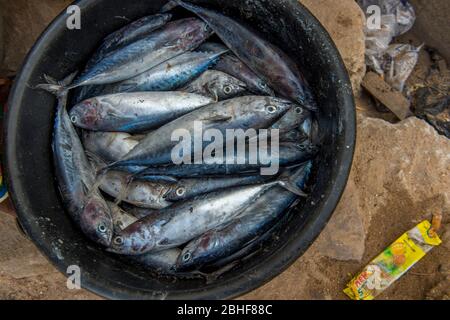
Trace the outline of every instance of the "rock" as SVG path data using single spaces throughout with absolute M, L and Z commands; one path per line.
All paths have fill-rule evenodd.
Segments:
M 431 1 L 427 0 L 410 0 L 415 9 L 417 17 L 415 24 L 413 27 L 412 32 L 422 40 L 422 41 L 435 48 L 450 62 L 450 34 L 448 31 L 448 17 L 450 14 L 450 2 L 447 0 L 435 0 Z
M 354 161 L 348 184 L 340 203 L 327 226 L 305 254 L 285 272 L 263 287 L 244 297 L 246 299 L 346 299 L 342 292 L 347 282 L 378 254 L 404 233 L 425 219 L 431 219 L 433 212 L 443 212 L 445 222 L 450 218 L 450 141 L 436 132 L 432 127 L 425 122 L 413 117 L 396 124 L 359 115 L 358 120 L 358 135 Z M 447 224 L 443 231 L 444 244 L 436 248 L 415 266 L 418 273 L 433 274 L 424 278 L 411 274 L 406 274 L 382 295 L 378 299 L 423 299 L 430 283 L 440 281 L 439 266 L 444 265 L 450 261 L 450 252 L 448 245 Z
M 52 0 L 38 1 L 18 0 L 14 1 L 0 0 L 0 11 L 9 13 L 3 15 L 4 43 L 4 55 L 3 66 L 0 64 L 0 72 L 4 75 L 14 75 L 20 67 L 27 53 L 41 33 L 48 25 L 60 12 L 72 2 L 71 0 Z
M 329 223 L 317 240 L 316 249 L 322 255 L 334 259 L 344 261 L 354 260 L 359 262 L 363 258 L 365 247 L 365 238 L 366 234 L 364 226 L 364 222 L 359 211 L 360 205 L 354 181 L 350 179 L 343 196 L 338 206 Z
M 373 217 L 377 218 L 377 223 L 389 224 L 389 220 L 379 221 L 384 215 L 397 214 L 404 210 L 409 210 L 424 218 L 430 218 L 433 212 L 450 212 L 450 141 L 440 135 L 429 125 L 425 122 L 416 118 L 411 118 L 395 125 L 382 120 L 364 117 L 360 116 L 357 146 L 353 168 L 345 193 L 330 222 L 317 241 L 317 248 L 321 255 L 342 261 L 353 260 L 361 260 L 364 253 L 366 235 L 369 229 Z M 404 229 L 398 229 L 399 235 L 414 226 L 414 221 L 409 221 Z M 387 206 L 390 202 L 397 204 Z
M 413 204 L 419 204 L 433 199 L 434 208 L 427 208 L 431 214 L 434 210 L 449 211 L 450 207 L 450 141 L 436 132 L 432 127 L 425 122 L 413 117 L 394 125 L 379 119 L 359 117 L 359 130 L 358 145 L 355 160 L 354 169 L 357 173 L 355 180 L 361 199 L 365 199 L 361 206 L 368 210 L 368 214 L 372 212 L 371 208 L 377 208 L 396 199 L 406 199 Z M 408 210 L 416 210 L 420 208 L 412 206 Z
M 365 17 L 363 12 L 354 0 L 342 0 L 338 1 L 332 0 L 300 0 L 324 26 L 331 36 L 335 43 L 344 61 L 349 73 L 355 94 L 359 94 L 360 90 L 360 85 L 364 76 L 366 71 L 365 58 L 365 38 L 364 31 Z

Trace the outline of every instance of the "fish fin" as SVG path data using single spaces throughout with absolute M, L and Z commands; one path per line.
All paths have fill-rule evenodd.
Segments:
M 46 83 L 36 85 L 33 89 L 38 89 L 47 91 L 54 95 L 59 96 L 66 94 L 68 84 L 69 86 L 75 78 L 78 72 L 74 72 L 59 82 L 50 76 L 46 74 L 44 74 L 44 78 L 46 82 Z
M 136 88 L 137 88 L 138 84 L 135 82 L 131 83 L 125 83 L 120 85 L 120 87 L 119 91 L 122 92 L 130 92 Z
M 97 179 L 101 176 L 105 175 L 107 172 L 115 168 L 120 167 L 120 161 L 117 161 L 105 166 L 97 171 Z
M 96 176 L 96 180 L 94 184 L 93 189 L 97 188 L 98 189 L 102 183 L 107 173 L 112 170 L 121 166 L 121 161 L 118 161 L 114 162 L 104 166 L 100 169 L 97 168 Z
M 132 183 L 134 179 L 133 175 L 129 175 L 126 179 L 125 184 L 121 189 L 115 200 L 114 204 L 118 206 L 119 205 L 126 199 L 129 193 L 130 188 Z
M 291 170 L 289 170 L 283 173 L 277 182 L 280 186 L 293 193 L 301 197 L 305 197 L 309 196 L 298 186 L 298 179 L 301 175 L 305 174 L 305 170 L 309 170 L 307 165 L 302 165 L 293 173 L 293 175 Z
M 97 168 L 102 168 L 108 164 L 99 156 L 89 151 L 85 151 L 86 156 L 89 161 L 93 167 L 94 170 L 97 170 Z
M 88 195 L 88 198 L 92 197 L 95 193 L 99 191 L 100 186 L 102 185 L 105 174 L 101 174 L 103 175 L 98 176 L 96 180 L 92 186 L 90 186 L 86 185 L 87 190 L 86 194 Z
M 183 1 L 179 0 L 171 0 L 176 3 L 180 6 L 186 9 L 195 13 L 196 13 L 196 9 L 200 7 L 194 5 L 190 3 L 187 3 Z
M 175 1 L 170 1 L 162 7 L 160 11 L 162 13 L 166 13 L 170 11 L 179 6 L 179 4 Z
M 212 89 L 211 90 L 208 86 L 208 91 L 214 100 L 214 104 L 215 103 L 219 102 L 219 97 L 216 91 Z
M 166 49 L 177 48 L 177 45 L 165 45 L 164 48 Z
M 279 185 L 282 187 L 298 196 L 302 197 L 306 197 L 309 196 L 294 183 L 292 183 L 288 180 L 284 181 L 279 181 Z
M 64 88 L 58 85 L 48 84 L 39 84 L 31 88 L 41 90 L 43 90 L 48 92 L 56 96 L 57 96 L 61 95 Z
M 232 119 L 232 117 L 228 116 L 227 116 L 218 115 L 210 117 L 201 119 L 204 121 L 215 122 L 223 122 L 228 121 Z
M 159 182 L 170 183 L 177 183 L 178 181 L 179 180 L 175 177 L 162 175 L 144 175 L 137 177 L 137 179 L 143 181 L 161 183 Z
M 139 142 L 146 138 L 146 135 L 133 135 L 133 136 L 125 138 L 124 140 L 133 141 Z
M 228 49 L 225 50 L 224 48 L 224 50 L 216 53 L 212 55 L 211 59 L 213 60 L 217 59 L 223 55 L 231 51 Z
M 239 261 L 234 261 L 218 270 L 212 273 L 205 274 L 206 279 L 206 283 L 209 284 L 216 282 L 222 275 L 228 272 L 234 268 L 239 264 Z
M 54 78 L 46 74 L 43 75 L 45 81 L 49 84 L 56 85 L 60 85 Z

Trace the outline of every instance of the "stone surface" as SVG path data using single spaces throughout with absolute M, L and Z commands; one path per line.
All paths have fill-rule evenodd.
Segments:
M 338 1 L 332 0 L 300 0 L 316 17 L 330 34 L 340 53 L 348 70 L 350 76 L 354 91 L 357 95 L 360 91 L 360 85 L 366 71 L 365 58 L 365 39 L 364 30 L 365 16 L 360 8 L 354 0 L 342 0 Z
M 40 1 L 18 0 L 11 1 L 7 0 L 0 0 L 0 10 L 3 15 L 4 43 L 4 55 L 3 64 L 0 60 L 0 75 L 14 75 L 20 67 L 24 58 L 33 44 L 42 32 L 53 19 L 68 5 L 73 1 L 69 0 L 50 0 Z
M 364 255 L 366 231 L 363 218 L 360 212 L 360 203 L 355 183 L 351 176 L 343 196 L 338 206 L 329 223 L 317 241 L 317 249 L 321 255 L 334 259 L 344 261 L 354 260 L 360 262 Z
M 449 26 L 450 5 L 450 1 L 446 0 L 435 0 L 431 1 L 427 0 L 410 0 L 415 9 L 417 17 L 415 24 L 413 27 L 412 32 L 428 45 L 435 48 L 450 62 L 450 33 L 448 32 Z
M 383 294 L 379 299 L 403 299 L 446 298 L 448 293 L 439 294 L 442 287 L 441 283 L 447 281 L 448 269 L 442 268 L 450 262 L 449 238 L 447 234 L 450 220 L 450 141 L 440 135 L 425 122 L 416 118 L 410 118 L 397 124 L 392 124 L 380 119 L 358 116 L 358 138 L 354 163 L 347 188 L 330 222 L 313 245 L 291 268 L 268 284 L 245 297 L 249 299 L 345 299 L 342 290 L 348 281 L 365 265 L 402 234 L 425 219 L 431 219 L 433 212 L 439 211 L 444 213 L 443 245 L 435 249 Z
M 391 124 L 383 120 L 359 116 L 357 148 L 353 167 L 345 193 L 330 222 L 318 240 L 316 246 L 321 255 L 338 260 L 361 260 L 364 253 L 366 235 L 369 230 L 372 217 L 378 215 L 400 215 L 396 210 L 411 210 L 428 217 L 432 212 L 441 211 L 450 215 L 450 142 L 444 137 L 437 134 L 435 130 L 425 122 L 416 118 L 410 118 L 398 124 Z M 396 203 L 388 207 L 389 213 L 379 211 L 391 203 Z

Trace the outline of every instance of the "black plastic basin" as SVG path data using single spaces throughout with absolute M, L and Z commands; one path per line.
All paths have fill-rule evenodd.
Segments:
M 81 267 L 81 283 L 84 288 L 108 298 L 155 299 L 219 299 L 236 297 L 261 286 L 282 272 L 301 256 L 322 230 L 331 216 L 344 190 L 352 163 L 355 140 L 355 108 L 350 82 L 342 60 L 329 35 L 309 11 L 295 0 L 216 0 L 190 1 L 215 9 L 251 25 L 265 37 L 280 47 L 298 63 L 311 85 L 321 109 L 319 119 L 324 142 L 323 150 L 316 161 L 313 178 L 314 186 L 308 199 L 297 206 L 286 221 L 277 229 L 261 251 L 214 281 L 207 283 L 200 279 L 173 279 L 158 277 L 138 266 L 130 265 L 87 240 L 66 214 L 60 199 L 54 174 L 51 146 L 51 141 L 56 102 L 54 97 L 47 93 L 30 88 L 42 82 L 45 73 L 60 80 L 84 64 L 103 37 L 127 23 L 126 19 L 133 20 L 157 12 L 167 2 L 163 0 L 82 0 L 77 2 L 82 12 L 81 30 L 68 30 L 66 26 L 67 15 L 64 11 L 47 29 L 31 50 L 16 81 L 10 98 L 6 132 L 6 154 L 5 163 L 10 191 L 21 225 L 35 244 L 61 272 L 66 273 L 68 266 L 77 265 Z

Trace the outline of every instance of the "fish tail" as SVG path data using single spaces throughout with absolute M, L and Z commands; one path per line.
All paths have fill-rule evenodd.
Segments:
M 48 84 L 39 84 L 32 88 L 46 91 L 56 96 L 62 95 L 64 91 L 64 88 L 58 85 Z
M 136 177 L 140 180 L 148 182 L 161 183 L 161 182 L 166 183 L 177 183 L 179 180 L 175 177 L 163 175 L 155 174 L 149 174 L 147 175 L 145 174 L 138 177 Z
M 94 184 L 91 187 L 89 191 L 89 194 L 91 194 L 99 190 L 101 185 L 102 185 L 103 181 L 106 176 L 106 174 L 112 169 L 107 166 L 97 171 Z
M 117 206 L 121 204 L 127 197 L 132 183 L 134 180 L 134 175 L 129 175 L 125 180 L 125 182 L 116 198 L 115 202 L 114 202 Z
M 190 3 L 187 3 L 183 1 L 179 0 L 173 0 L 171 1 L 182 7 L 190 11 L 195 12 L 198 7 Z
M 179 6 L 179 4 L 175 1 L 172 0 L 170 1 L 161 8 L 160 12 L 162 13 L 166 13 Z
M 277 182 L 280 186 L 293 193 L 301 197 L 305 197 L 309 196 L 299 187 L 299 180 L 304 181 L 303 176 L 307 175 L 307 171 L 309 171 L 309 167 L 306 163 L 306 165 L 302 165 L 292 174 L 292 170 L 289 170 L 283 174 L 281 176 Z M 304 185 L 302 182 L 302 186 Z
M 304 95 L 305 95 L 304 100 L 304 107 L 310 111 L 315 112 L 319 111 L 319 108 L 309 88 L 305 88 Z
M 97 171 L 97 179 L 100 176 L 104 176 L 107 172 L 112 170 L 113 169 L 121 166 L 121 162 L 120 161 L 116 161 L 116 162 L 110 164 L 104 167 Z
M 102 183 L 103 183 L 104 175 L 100 175 L 102 176 L 98 176 L 96 180 L 92 186 L 89 189 L 87 193 L 88 194 L 88 198 L 90 198 L 95 194 L 99 192 L 99 189 Z
M 229 52 L 231 50 L 227 49 L 225 49 L 223 50 L 218 52 L 214 54 L 211 58 L 213 60 L 215 60 L 219 58 L 223 55 Z
M 75 78 L 78 72 L 74 72 L 65 78 L 61 81 L 58 81 L 46 74 L 44 74 L 44 78 L 46 82 L 47 83 L 39 84 L 35 87 L 31 87 L 34 89 L 44 90 L 49 92 L 57 96 L 61 96 L 67 94 L 67 91 L 72 87 L 68 87 L 72 82 Z

